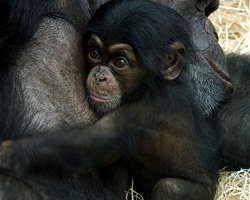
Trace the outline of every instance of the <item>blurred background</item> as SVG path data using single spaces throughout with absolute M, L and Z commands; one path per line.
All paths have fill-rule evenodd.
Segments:
M 237 52 L 241 54 L 250 54 L 250 0 L 220 0 L 220 5 L 219 9 L 209 16 L 209 18 L 214 24 L 219 36 L 219 42 L 221 46 L 225 52 Z

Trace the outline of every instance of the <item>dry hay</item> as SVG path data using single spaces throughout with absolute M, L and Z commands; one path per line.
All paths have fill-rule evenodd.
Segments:
M 242 169 L 242 170 L 234 172 L 229 172 L 223 171 L 225 172 L 220 172 L 220 176 L 217 193 L 215 199 L 218 200 L 250 200 L 250 169 Z
M 219 9 L 215 12 L 209 17 L 215 26 L 216 29 L 219 36 L 219 42 L 225 52 L 238 52 L 241 54 L 250 54 L 250 19 L 249 0 L 221 0 Z
M 219 42 L 221 46 L 225 52 L 236 52 L 242 54 L 250 54 L 250 9 L 249 0 L 221 0 L 220 8 L 214 13 L 209 17 L 215 26 L 218 33 L 219 38 Z M 241 169 L 243 170 L 233 172 L 223 171 L 220 172 L 220 177 L 217 191 L 215 199 L 218 200 L 250 200 L 250 169 Z

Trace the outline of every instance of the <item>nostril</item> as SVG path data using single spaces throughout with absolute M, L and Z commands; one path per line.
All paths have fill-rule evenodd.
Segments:
M 108 67 L 101 67 L 103 66 L 96 68 L 96 70 L 94 74 L 95 79 L 98 85 L 98 81 L 100 84 L 101 82 L 104 83 L 108 82 L 110 78 L 110 74 L 108 70 L 110 69 L 105 69 Z
M 99 79 L 99 81 L 106 81 L 107 80 L 105 76 L 100 76 Z
M 104 82 L 108 80 L 106 75 L 102 73 L 96 73 L 95 75 L 96 81 L 100 82 Z

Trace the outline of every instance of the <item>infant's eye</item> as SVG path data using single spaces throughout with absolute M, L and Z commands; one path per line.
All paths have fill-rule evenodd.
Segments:
M 129 66 L 129 64 L 126 58 L 122 57 L 119 57 L 115 59 L 114 64 L 115 66 L 119 68 L 123 68 L 127 66 Z
M 99 60 L 100 58 L 100 54 L 98 50 L 94 49 L 93 49 L 89 51 L 88 56 L 90 59 Z

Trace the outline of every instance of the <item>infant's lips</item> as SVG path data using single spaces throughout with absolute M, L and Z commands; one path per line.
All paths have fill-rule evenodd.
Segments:
M 90 98 L 96 102 L 102 103 L 107 102 L 109 102 L 113 100 L 114 99 L 107 96 L 99 96 L 91 94 L 90 95 L 89 94 Z

